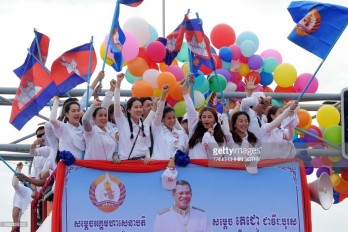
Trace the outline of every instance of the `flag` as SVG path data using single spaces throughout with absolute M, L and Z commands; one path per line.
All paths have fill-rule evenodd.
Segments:
M 32 42 L 29 51 L 33 54 L 43 63 L 41 64 L 45 64 L 47 58 L 50 40 L 49 37 L 35 30 L 34 29 L 35 36 L 34 40 Z M 29 60 L 31 56 L 32 55 L 28 54 L 23 65 L 12 71 L 20 78 L 25 74 L 27 69 L 26 66 L 29 62 Z M 42 60 L 40 60 L 40 55 L 41 57 Z
M 113 54 L 115 62 L 112 66 L 115 70 L 116 71 L 118 72 L 122 70 L 123 60 L 122 51 L 126 38 L 124 33 L 121 28 L 119 24 L 119 2 L 117 2 L 113 19 L 114 20 L 112 24 L 112 29 L 110 30 L 111 38 L 109 38 L 110 48 L 111 46 L 111 51 Z M 132 1 L 122 1 L 125 2 L 134 2 Z
M 165 64 L 170 65 L 179 53 L 182 46 L 184 37 L 185 29 L 185 23 L 188 19 L 187 15 L 186 14 L 184 19 L 178 26 L 174 31 L 164 38 L 161 37 L 156 40 L 160 41 L 165 47 L 166 45 L 166 54 L 164 58 L 164 60 Z
M 91 63 L 90 74 L 91 76 L 94 71 L 97 64 L 95 51 L 92 43 L 88 43 L 72 49 L 64 53 L 53 62 L 51 69 L 51 78 L 57 87 L 60 95 L 64 94 L 78 85 L 88 80 L 89 78 L 88 74 L 89 68 L 89 62 L 90 52 L 92 52 L 92 58 Z M 92 49 L 90 49 L 92 45 Z
M 12 109 L 10 119 L 10 123 L 19 130 L 34 116 L 39 113 L 44 106 L 49 102 L 51 98 L 57 94 L 57 89 L 56 87 L 50 78 L 50 74 L 48 70 L 46 70 L 42 63 L 41 63 L 34 57 L 34 54 L 29 55 L 24 66 L 22 78 L 20 80 L 20 84 L 16 92 L 16 95 L 13 101 L 12 105 Z
M 125 5 L 133 7 L 137 7 L 139 5 L 144 1 L 142 0 L 119 0 L 120 3 Z
M 204 65 L 210 69 L 215 70 L 215 66 L 212 55 L 210 47 L 210 42 L 207 36 L 204 34 L 200 18 L 192 19 L 186 21 L 185 37 L 189 48 L 191 52 L 193 71 L 198 70 L 201 65 Z
M 289 40 L 308 51 L 323 59 L 325 59 L 344 30 L 348 22 L 348 8 L 331 4 L 306 1 L 297 1 L 290 3 L 288 10 L 292 17 L 293 21 L 297 24 L 288 37 Z

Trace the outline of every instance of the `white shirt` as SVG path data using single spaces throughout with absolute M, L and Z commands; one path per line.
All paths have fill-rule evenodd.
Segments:
M 153 154 L 151 158 L 157 160 L 168 160 L 175 155 L 176 150 L 178 149 L 183 151 L 186 146 L 185 142 L 187 141 L 187 137 L 186 133 L 182 130 L 178 130 L 174 127 L 171 131 L 161 122 L 163 114 L 164 104 L 162 100 L 158 105 L 156 114 L 155 118 L 152 122 L 152 132 L 154 140 Z
M 195 207 L 191 207 L 189 213 L 185 214 L 181 214 L 175 211 L 172 206 L 172 208 L 164 209 L 157 213 L 154 224 L 154 232 L 211 232 L 212 230 L 209 224 L 207 216 L 204 210 Z
M 115 149 L 115 144 L 114 135 L 106 128 L 105 127 L 105 131 L 99 128 L 99 127 L 95 125 L 91 127 L 93 129 L 89 132 L 85 131 L 84 133 L 84 137 L 86 142 L 86 148 L 85 159 L 88 160 L 112 160 L 112 156 Z
M 120 103 L 120 90 L 116 87 L 114 96 L 115 96 L 114 114 L 115 120 L 118 126 L 119 134 L 119 149 L 118 153 L 121 160 L 127 160 L 129 157 L 132 158 L 144 156 L 149 156 L 149 148 L 151 145 L 149 127 L 147 124 L 144 124 L 144 132 L 141 131 L 141 124 L 140 119 L 138 125 L 131 120 L 132 125 L 133 129 L 133 139 L 130 139 L 131 133 L 128 120 L 123 114 L 121 110 Z M 132 148 L 135 140 L 136 140 L 132 153 L 130 154 Z M 138 131 L 139 133 L 138 139 L 137 137 Z M 144 138 L 143 133 L 145 133 L 145 137 Z
M 20 217 L 24 212 L 25 210 L 29 205 L 32 200 L 31 196 L 32 192 L 32 191 L 30 188 L 26 187 L 22 184 L 20 184 L 18 178 L 14 175 L 13 177 L 12 184 L 15 190 L 15 192 L 13 200 L 13 207 L 16 207 L 20 209 Z M 22 170 L 17 168 L 15 172 L 20 173 L 21 171 Z
M 34 168 L 32 174 L 30 175 L 36 178 L 36 179 L 40 179 L 39 176 L 39 175 L 43 169 L 44 167 L 45 161 L 46 163 L 47 158 L 40 156 L 34 156 L 32 163 Z

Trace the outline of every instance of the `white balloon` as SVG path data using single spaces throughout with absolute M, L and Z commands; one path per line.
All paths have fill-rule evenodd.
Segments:
M 144 72 L 143 76 L 143 80 L 148 82 L 149 83 L 150 83 L 153 88 L 158 88 L 157 81 L 158 77 L 160 74 L 160 72 L 158 70 L 154 69 L 148 69 Z
M 205 102 L 205 98 L 203 94 L 200 91 L 194 90 L 194 98 L 195 108 L 198 109 L 202 107 L 203 105 L 204 107 Z
M 123 29 L 128 31 L 132 33 L 137 38 L 139 47 L 144 47 L 149 43 L 151 35 L 150 29 L 150 25 L 148 24 L 146 20 L 140 17 L 130 17 L 125 23 L 123 27 Z
M 236 84 L 232 82 L 228 82 L 226 87 L 223 91 L 224 94 L 236 92 L 237 86 Z

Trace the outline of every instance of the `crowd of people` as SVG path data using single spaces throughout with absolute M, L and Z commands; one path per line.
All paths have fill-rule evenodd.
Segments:
M 125 105 L 121 104 L 120 93 L 121 86 L 125 75 L 120 73 L 110 81 L 110 88 L 101 99 L 97 95 L 98 84 L 106 75 L 101 71 L 81 99 L 70 98 L 65 101 L 59 114 L 58 110 L 60 101 L 58 96 L 53 98 L 53 105 L 49 121 L 39 127 L 36 131 L 36 139 L 31 146 L 30 153 L 33 157 L 34 172 L 31 177 L 20 174 L 16 175 L 19 180 L 26 181 L 34 186 L 32 194 L 33 199 L 55 170 L 61 151 L 70 151 L 76 159 L 95 160 L 108 160 L 118 165 L 125 160 L 141 160 L 147 165 L 153 160 L 172 160 L 178 150 L 187 154 L 192 159 L 202 159 L 229 158 L 227 160 L 243 161 L 247 172 L 254 174 L 258 173 L 257 164 L 260 159 L 294 158 L 297 153 L 292 142 L 294 130 L 299 121 L 297 115 L 300 105 L 295 101 L 290 101 L 282 107 L 272 106 L 272 99 L 261 92 L 252 92 L 256 88 L 253 78 L 246 83 L 247 97 L 236 103 L 233 109 L 229 109 L 229 104 L 225 104 L 222 113 L 218 113 L 214 107 L 205 106 L 197 111 L 191 97 L 189 83 L 193 84 L 194 79 L 192 75 L 180 83 L 181 88 L 186 106 L 186 114 L 182 117 L 177 117 L 174 109 L 165 102 L 170 89 L 169 85 L 164 85 L 161 89 L 161 94 L 159 98 L 151 96 L 141 99 L 134 97 L 129 98 Z M 23 198 L 22 203 L 13 206 L 20 209 L 13 211 L 13 221 L 19 222 L 20 214 L 28 203 L 27 194 Z M 84 111 L 89 100 L 87 95 L 94 96 L 93 104 Z M 14 187 L 18 193 L 18 183 L 14 181 Z M 228 153 L 221 152 L 225 148 L 230 148 Z

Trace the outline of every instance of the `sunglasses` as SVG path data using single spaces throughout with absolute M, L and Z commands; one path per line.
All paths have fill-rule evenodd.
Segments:
M 44 133 L 40 134 L 37 134 L 36 136 L 37 138 L 41 138 L 46 134 Z

